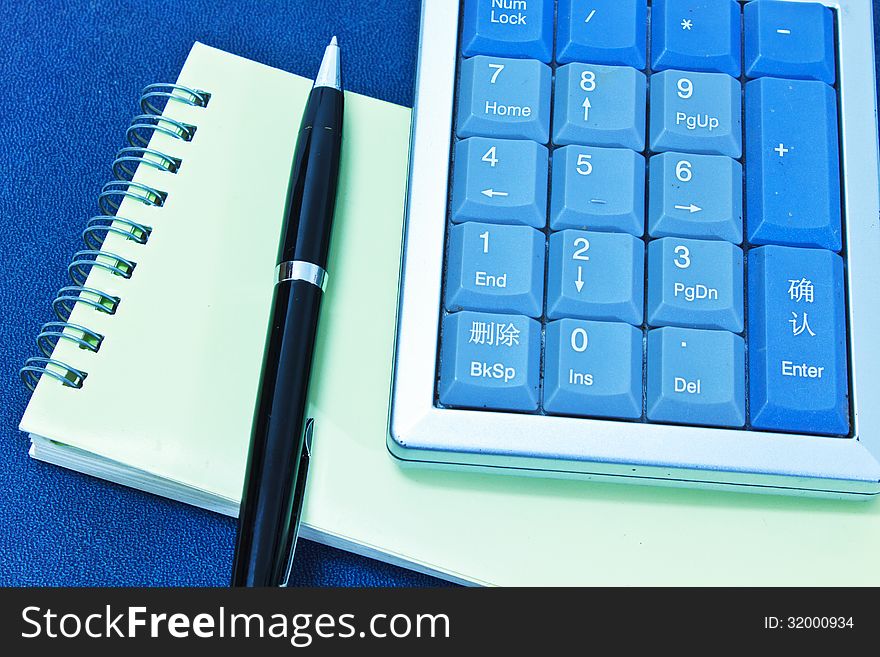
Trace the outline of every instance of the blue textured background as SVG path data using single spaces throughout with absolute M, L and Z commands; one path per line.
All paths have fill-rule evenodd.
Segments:
M 79 235 L 87 218 L 97 213 L 96 199 L 102 184 L 111 178 L 110 164 L 136 108 L 140 89 L 150 82 L 174 80 L 194 40 L 312 78 L 329 36 L 337 33 L 343 46 L 346 88 L 411 106 L 418 33 L 419 3 L 414 0 L 205 0 L 0 0 L 0 265 L 0 350 L 0 418 L 0 585 L 227 585 L 234 546 L 234 520 L 36 462 L 26 456 L 28 441 L 16 428 L 29 396 L 16 375 L 24 359 L 36 353 L 34 337 L 51 313 L 49 302 L 66 280 L 66 263 L 80 246 Z M 295 582 L 304 585 L 430 585 L 437 580 L 304 541 L 300 545 Z
M 0 585 L 224 585 L 228 582 L 234 543 L 233 520 L 36 462 L 26 457 L 27 439 L 16 428 L 29 396 L 18 380 L 17 369 L 36 351 L 33 340 L 41 324 L 50 319 L 49 301 L 66 281 L 66 262 L 80 246 L 79 235 L 86 219 L 95 213 L 97 193 L 110 176 L 109 166 L 133 114 L 140 89 L 150 82 L 174 80 L 194 40 L 306 76 L 313 76 L 328 36 L 337 33 L 344 48 L 346 88 L 402 104 L 411 104 L 418 33 L 419 0 L 60 0 L 0 0 L 0 247 L 0 395 Z M 304 541 L 300 545 L 294 583 L 306 585 L 433 585 L 439 581 Z

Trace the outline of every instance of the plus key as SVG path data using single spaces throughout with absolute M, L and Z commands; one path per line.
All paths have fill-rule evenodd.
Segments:
M 748 239 L 752 244 L 777 244 L 823 248 L 838 251 L 842 248 L 837 113 L 837 103 L 834 90 L 823 82 L 808 80 L 791 80 L 764 78 L 746 83 L 745 102 L 746 136 L 746 184 Z

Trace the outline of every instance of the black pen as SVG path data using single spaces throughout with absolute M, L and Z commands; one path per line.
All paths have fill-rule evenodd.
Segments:
M 323 289 L 327 280 L 326 269 L 340 162 L 343 103 L 340 68 L 340 49 L 334 36 L 326 50 L 305 108 L 296 145 L 287 196 L 272 309 L 255 412 L 243 494 L 240 509 L 238 535 L 232 579 L 232 586 L 282 586 L 286 584 L 296 542 L 310 454 L 312 420 L 306 418 L 306 401 Z

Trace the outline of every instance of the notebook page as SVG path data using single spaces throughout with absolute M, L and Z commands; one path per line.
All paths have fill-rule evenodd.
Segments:
M 61 340 L 52 356 L 89 373 L 81 390 L 65 387 L 45 376 L 38 385 L 21 423 L 22 429 L 235 501 L 239 499 L 272 291 L 278 240 L 293 148 L 311 81 L 196 43 L 183 67 L 178 83 L 213 94 L 206 109 L 170 102 L 165 114 L 198 127 L 190 143 L 155 133 L 149 147 L 182 159 L 177 175 L 140 166 L 135 180 L 168 192 L 165 206 L 157 209 L 126 198 L 117 215 L 154 227 L 146 246 L 110 234 L 103 248 L 138 263 L 130 281 L 93 267 L 86 285 L 120 297 L 119 309 L 111 316 L 78 303 L 69 321 L 92 329 L 107 337 L 96 354 Z M 352 153 L 349 148 L 346 157 L 381 157 L 381 153 Z M 363 100 L 353 96 L 346 102 L 355 107 Z M 362 197 L 351 200 L 359 205 L 372 200 Z

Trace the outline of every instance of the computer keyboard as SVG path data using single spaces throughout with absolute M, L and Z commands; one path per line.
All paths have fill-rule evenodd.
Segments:
M 880 361 L 871 323 L 879 318 L 875 268 L 880 246 L 871 6 L 868 0 L 817 3 L 786 0 L 468 0 L 458 3 L 425 0 L 414 145 L 389 448 L 400 459 L 595 476 L 858 496 L 880 492 L 880 426 L 867 396 L 876 395 Z

